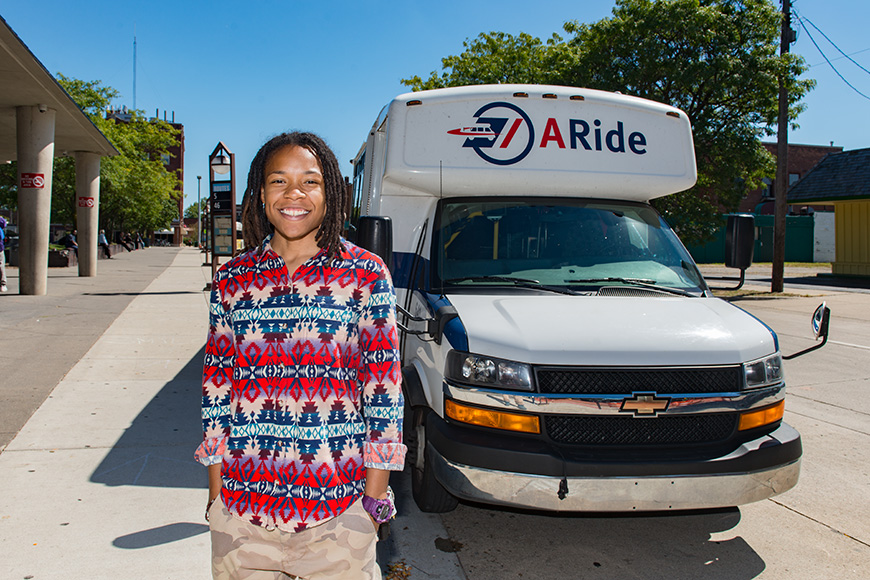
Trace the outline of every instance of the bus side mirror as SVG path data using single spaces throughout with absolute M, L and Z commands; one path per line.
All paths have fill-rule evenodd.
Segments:
M 817 341 L 821 340 L 821 342 L 801 351 L 782 357 L 785 360 L 789 360 L 818 349 L 824 346 L 827 342 L 829 330 L 830 310 L 824 301 L 814 312 L 811 323 L 814 337 Z
M 755 240 L 754 216 L 750 214 L 733 214 L 728 216 L 726 225 L 725 248 L 725 267 L 740 269 L 740 278 L 736 287 L 710 287 L 715 290 L 739 290 L 745 282 L 745 272 L 752 264 Z M 710 279 L 735 281 L 733 277 L 710 277 Z
M 357 227 L 356 236 L 356 244 L 366 249 L 379 256 L 392 271 L 392 226 L 390 217 L 378 216 L 361 216 Z
M 747 269 L 752 265 L 755 240 L 754 216 L 747 214 L 734 214 L 728 216 L 726 228 L 726 245 L 725 264 L 727 268 Z
M 827 307 L 825 301 L 815 310 L 812 320 L 812 327 L 815 339 L 821 339 L 826 340 L 828 335 L 829 329 L 830 309 Z

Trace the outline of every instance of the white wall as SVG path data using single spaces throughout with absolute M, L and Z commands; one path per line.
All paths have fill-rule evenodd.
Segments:
M 814 251 L 813 258 L 814 262 L 833 262 L 835 259 L 835 225 L 834 212 L 814 212 Z

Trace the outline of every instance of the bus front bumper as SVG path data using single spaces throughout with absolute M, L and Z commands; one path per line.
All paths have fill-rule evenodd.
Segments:
M 427 442 L 429 465 L 439 482 L 456 497 L 484 503 L 554 511 L 603 512 L 658 511 L 721 508 L 756 502 L 783 493 L 796 485 L 800 474 L 801 440 L 797 431 L 784 423 L 772 432 L 744 443 L 726 455 L 701 461 L 631 464 L 623 464 L 565 461 L 560 474 L 544 468 L 543 473 L 524 473 L 506 468 L 511 464 L 529 467 L 528 453 L 502 448 L 497 453 L 499 466 L 473 466 L 468 459 L 478 454 L 466 447 L 458 458 L 450 452 L 464 446 L 461 440 L 453 439 L 440 452 L 438 443 L 447 443 L 437 435 Z M 489 459 L 494 456 L 485 449 L 476 449 Z

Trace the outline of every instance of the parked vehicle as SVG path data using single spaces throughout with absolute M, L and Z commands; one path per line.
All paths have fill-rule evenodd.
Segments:
M 550 510 L 585 511 L 669 510 L 733 506 L 761 500 L 791 489 L 798 481 L 802 451 L 799 433 L 782 421 L 785 393 L 781 352 L 774 331 L 748 313 L 712 295 L 687 250 L 648 201 L 690 188 L 697 180 L 690 120 L 677 108 L 624 95 L 570 87 L 503 85 L 443 89 L 399 95 L 381 111 L 355 161 L 350 236 L 388 260 L 397 290 L 406 406 L 404 427 L 415 500 L 423 512 L 451 511 L 459 499 Z

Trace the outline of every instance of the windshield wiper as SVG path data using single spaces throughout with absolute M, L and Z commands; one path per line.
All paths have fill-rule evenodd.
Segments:
M 469 276 L 456 278 L 452 278 L 445 280 L 445 283 L 457 283 L 466 281 L 485 282 L 491 281 L 496 282 L 528 283 L 531 284 L 540 284 L 538 280 L 496 275 L 482 275 L 478 276 Z
M 662 291 L 681 296 L 693 297 L 694 295 L 686 291 L 679 289 L 656 284 L 655 280 L 649 279 L 633 278 L 611 277 L 605 278 L 593 278 L 565 280 L 565 283 L 574 284 L 610 282 L 615 282 Z
M 468 281 L 481 282 L 506 282 L 518 287 L 548 291 L 561 294 L 570 295 L 578 295 L 578 292 L 565 288 L 543 285 L 537 280 L 520 278 L 507 276 L 488 275 L 482 276 L 471 276 L 447 279 L 443 282 L 450 284 Z

